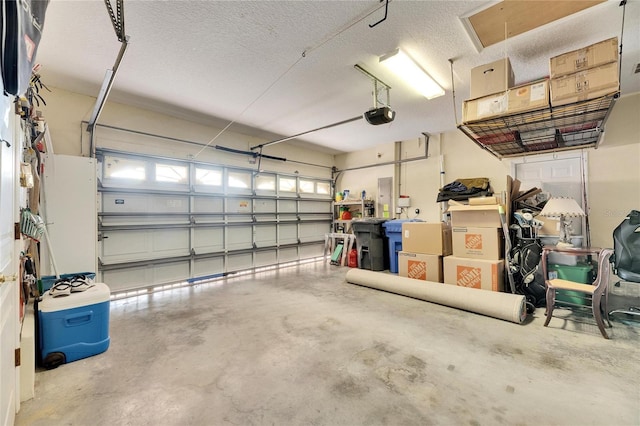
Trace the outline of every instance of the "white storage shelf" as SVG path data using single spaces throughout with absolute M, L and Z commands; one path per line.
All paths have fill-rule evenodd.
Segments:
M 374 217 L 374 200 L 343 200 L 345 201 L 333 202 L 333 232 L 340 232 L 349 233 L 351 230 L 351 226 L 352 220 L 344 220 L 340 219 L 340 213 L 341 207 L 348 207 L 353 219 L 361 217 Z

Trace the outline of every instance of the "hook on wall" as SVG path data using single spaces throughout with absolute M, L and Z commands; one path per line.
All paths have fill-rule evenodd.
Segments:
M 0 139 L 0 142 L 5 143 L 7 147 L 8 148 L 12 147 L 11 146 L 10 142 L 4 139 Z
M 387 14 L 388 10 L 389 0 L 384 0 L 386 1 L 385 6 L 385 10 L 384 17 L 380 20 L 376 22 L 373 24 L 369 24 L 369 27 L 372 28 L 376 26 L 381 23 L 387 19 Z M 381 0 L 380 0 L 381 2 L 383 1 Z

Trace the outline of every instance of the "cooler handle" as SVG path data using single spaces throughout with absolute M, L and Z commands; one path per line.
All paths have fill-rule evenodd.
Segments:
M 82 325 L 91 322 L 93 318 L 94 313 L 91 309 L 91 311 L 87 311 L 79 313 L 64 316 L 65 326 L 70 327 Z

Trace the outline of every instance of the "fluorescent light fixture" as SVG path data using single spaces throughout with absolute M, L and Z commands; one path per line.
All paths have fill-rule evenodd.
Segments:
M 393 72 L 414 88 L 421 94 L 428 99 L 432 99 L 444 95 L 445 93 L 444 89 L 424 70 L 406 54 L 401 49 L 397 49 L 389 54 L 380 57 L 379 62 L 387 66 Z

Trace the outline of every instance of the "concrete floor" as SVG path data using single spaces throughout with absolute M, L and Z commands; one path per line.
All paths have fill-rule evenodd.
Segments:
M 488 425 L 640 425 L 640 325 L 632 321 L 614 322 L 610 340 L 604 340 L 589 316 L 578 322 L 566 311 L 560 310 L 547 329 L 543 327 L 543 310 L 539 309 L 525 325 L 519 325 L 417 300 L 345 283 L 346 269 L 317 263 L 111 302 L 111 346 L 107 352 L 36 374 L 36 398 L 23 404 L 16 425 L 358 425 L 362 424 L 413 425 L 447 424 Z

